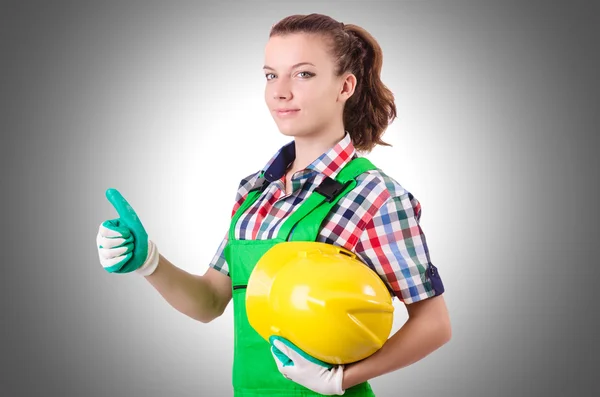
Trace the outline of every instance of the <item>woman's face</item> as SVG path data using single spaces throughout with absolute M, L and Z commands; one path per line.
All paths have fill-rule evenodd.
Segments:
M 348 95 L 343 93 L 344 83 L 342 78 L 334 76 L 334 62 L 326 51 L 325 43 L 320 36 L 305 34 L 291 34 L 284 36 L 275 36 L 270 38 L 265 48 L 265 66 L 264 71 L 266 82 L 265 101 L 279 129 L 284 135 L 295 136 L 304 136 L 317 134 L 333 129 L 343 128 L 342 114 L 344 101 Z M 292 109 L 288 112 L 280 112 L 285 109 Z

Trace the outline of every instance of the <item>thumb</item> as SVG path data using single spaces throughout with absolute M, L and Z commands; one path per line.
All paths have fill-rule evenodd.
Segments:
M 293 367 L 294 363 L 291 354 L 293 354 L 288 347 L 279 337 L 273 336 L 270 339 L 272 346 L 272 354 L 279 362 L 284 367 L 292 365 Z
M 287 339 L 277 336 L 272 336 L 271 339 L 273 346 L 280 350 L 284 352 L 289 359 L 295 363 L 300 361 L 309 362 L 313 363 L 325 368 L 329 369 L 333 367 L 333 365 L 320 360 L 316 358 L 311 356 L 305 352 L 293 343 Z
M 109 188 L 106 192 L 106 196 L 109 201 L 113 206 L 119 215 L 120 218 L 124 221 L 126 225 L 131 226 L 138 223 L 141 223 L 136 213 L 132 207 L 117 189 Z

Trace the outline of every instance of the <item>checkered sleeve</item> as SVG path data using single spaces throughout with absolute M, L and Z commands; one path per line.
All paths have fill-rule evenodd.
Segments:
M 228 232 L 226 232 L 224 237 L 219 246 L 213 258 L 209 264 L 209 266 L 222 273 L 229 276 L 229 270 L 228 265 L 225 258 L 224 251 L 228 241 Z
M 404 303 L 409 304 L 444 293 L 442 281 L 435 266 L 431 263 L 429 252 L 424 233 L 419 223 L 421 215 L 421 207 L 419 201 L 409 192 L 405 191 L 403 194 L 389 197 L 374 215 L 367 225 L 357 243 L 354 250 L 358 257 L 376 271 L 394 295 Z
M 250 189 L 258 177 L 258 173 L 254 173 L 242 179 L 239 184 L 230 217 L 232 218 L 236 212 L 241 206 L 247 196 Z M 224 250 L 228 242 L 228 238 L 229 230 L 227 230 L 217 250 L 209 264 L 209 266 L 222 273 L 229 276 L 229 268 L 225 258 Z

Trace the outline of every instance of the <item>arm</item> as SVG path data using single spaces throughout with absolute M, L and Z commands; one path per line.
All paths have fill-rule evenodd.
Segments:
M 175 266 L 160 254 L 158 266 L 154 273 L 145 277 L 167 301 L 173 307 L 182 313 L 203 323 L 207 323 L 222 315 L 227 306 L 232 298 L 232 286 L 231 279 L 228 274 L 228 266 L 223 253 L 227 242 L 228 232 L 227 231 L 205 274 L 201 276 L 192 275 Z M 240 180 L 231 214 L 231 218 L 243 202 L 257 177 L 258 171 Z
M 451 339 L 451 327 L 447 309 L 443 295 L 441 295 L 407 305 L 409 319 L 384 345 L 380 350 L 363 360 L 346 366 L 341 387 L 345 389 L 381 375 L 389 373 L 417 362 L 439 348 Z
M 375 377 L 391 372 L 420 360 L 450 340 L 451 332 L 449 317 L 443 295 L 444 287 L 436 267 L 431 263 L 425 237 L 419 223 L 420 213 L 420 203 L 408 192 L 399 196 L 389 197 L 368 222 L 353 252 L 372 269 L 376 271 L 389 288 L 407 307 L 409 319 L 376 353 L 356 363 L 334 366 L 325 371 L 326 364 L 316 362 L 296 347 L 285 341 L 272 341 L 272 351 L 280 372 L 285 376 L 310 389 L 328 395 L 340 395 L 347 389 Z M 284 366 L 287 360 L 293 361 L 293 365 Z
M 343 395 L 344 391 L 351 387 L 381 375 L 391 372 L 420 360 L 450 340 L 451 336 L 451 328 L 444 298 L 440 295 L 407 305 L 410 319 L 392 337 L 387 340 L 383 347 L 370 356 L 358 362 L 345 365 L 329 365 L 311 357 L 284 338 L 275 338 L 271 341 L 273 355 L 279 370 L 284 376 L 312 390 L 325 395 Z
M 228 231 L 227 231 L 205 274 L 201 276 L 192 275 L 175 266 L 160 254 L 158 267 L 154 273 L 146 278 L 172 307 L 184 314 L 201 322 L 208 323 L 222 315 L 232 298 L 232 286 L 231 279 L 228 274 L 228 265 L 223 254 L 227 241 Z M 243 202 L 258 175 L 258 171 L 240 180 L 231 214 L 232 218 Z
M 227 239 L 223 240 L 207 271 L 201 276 L 192 275 L 175 266 L 159 253 L 155 243 L 149 239 L 148 235 L 137 214 L 117 189 L 109 188 L 106 193 L 107 198 L 119 214 L 119 218 L 105 221 L 100 224 L 96 242 L 101 265 L 110 273 L 136 273 L 144 276 L 167 301 L 170 305 L 182 313 L 201 322 L 208 323 L 222 314 L 232 297 L 232 286 L 223 252 Z
M 428 248 L 424 233 L 420 225 L 421 205 L 412 194 L 406 192 L 400 196 L 390 197 L 367 226 L 357 246 L 357 254 L 374 268 L 391 287 L 397 297 L 405 303 L 409 317 L 406 323 L 386 342 L 382 348 L 371 356 L 359 362 L 348 365 L 344 372 L 343 386 L 348 387 L 410 365 L 422 359 L 449 341 L 451 337 L 451 329 L 448 311 L 443 294 L 444 288 L 438 272 L 431 262 Z M 387 223 L 387 228 L 379 228 L 374 225 Z M 387 239 L 380 239 L 380 235 L 387 235 Z M 411 274 L 408 279 L 404 274 Z
M 231 279 L 228 274 L 228 267 L 223 252 L 227 242 L 228 230 L 223 240 L 204 275 L 198 276 L 190 274 L 175 266 L 160 254 L 158 266 L 154 273 L 145 277 L 167 301 L 175 309 L 188 316 L 204 323 L 208 323 L 223 314 L 232 297 L 232 286 Z M 232 218 L 243 202 L 259 173 L 256 172 L 240 180 L 231 214 Z
M 145 277 L 170 305 L 185 315 L 204 323 L 208 323 L 221 315 L 224 311 L 232 297 L 232 287 L 230 277 L 210 267 L 203 276 L 193 275 L 175 266 L 160 254 L 158 266 L 153 274 Z

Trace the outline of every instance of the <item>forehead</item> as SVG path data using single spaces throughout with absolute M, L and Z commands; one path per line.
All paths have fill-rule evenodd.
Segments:
M 265 65 L 278 69 L 286 69 L 299 62 L 310 62 L 318 66 L 326 66 L 331 64 L 331 60 L 326 48 L 326 43 L 322 37 L 314 34 L 291 34 L 283 36 L 276 36 L 269 38 L 265 48 Z

